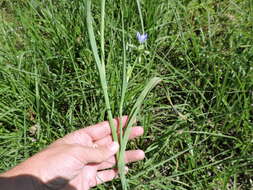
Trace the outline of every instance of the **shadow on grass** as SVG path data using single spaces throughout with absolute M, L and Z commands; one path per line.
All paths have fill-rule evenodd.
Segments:
M 58 177 L 51 180 L 46 183 L 43 183 L 39 178 L 29 175 L 17 175 L 19 176 L 9 177 L 0 177 L 0 189 L 3 190 L 61 190 L 77 190 L 76 188 L 68 184 L 69 181 L 68 180 L 61 177 Z

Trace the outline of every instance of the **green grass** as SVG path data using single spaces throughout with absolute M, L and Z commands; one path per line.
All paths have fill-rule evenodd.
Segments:
M 109 96 L 114 117 L 120 114 L 122 75 L 121 69 L 124 61 L 124 52 L 122 34 L 125 34 L 126 54 L 126 64 L 135 65 L 129 83 L 129 91 L 125 95 L 125 102 L 124 114 L 129 113 L 147 81 L 154 76 L 159 76 L 164 80 L 147 97 L 138 116 L 139 124 L 145 127 L 145 135 L 139 139 L 129 143 L 128 148 L 142 148 L 146 153 L 146 160 L 130 165 L 130 171 L 127 176 L 130 189 L 215 189 L 250 189 L 253 185 L 253 67 L 253 2 L 249 0 L 226 0 L 222 1 L 212 0 L 203 1 L 185 0 L 170 1 L 166 0 L 142 0 L 141 4 L 144 27 L 149 36 L 145 52 L 139 49 L 135 33 L 142 30 L 138 9 L 136 2 L 112 1 L 107 0 L 105 6 L 105 59 Z M 0 4 L 0 156 L 0 172 L 4 171 L 32 155 L 58 138 L 76 129 L 108 119 L 98 72 L 90 46 L 86 21 L 85 3 L 79 0 L 73 1 L 65 0 L 40 2 L 36 0 L 25 0 L 21 1 L 3 0 Z M 100 41 L 100 32 L 101 16 L 100 1 L 92 1 L 93 25 L 98 45 L 98 51 L 102 51 Z M 120 189 L 120 181 L 116 180 L 111 183 L 97 187 L 97 189 Z M 31 127 L 36 125 L 37 130 L 34 136 L 31 131 Z M 122 15 L 120 9 L 123 13 L 124 33 L 122 29 Z M 141 54 L 143 59 L 138 60 Z

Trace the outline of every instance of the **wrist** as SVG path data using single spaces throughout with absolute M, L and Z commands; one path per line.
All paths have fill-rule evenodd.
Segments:
M 26 164 L 22 163 L 21 164 L 1 174 L 0 175 L 0 189 L 17 190 L 45 190 L 44 186 L 43 188 L 43 183 L 36 174 L 36 172 L 31 170 Z
M 9 170 L 4 173 L 0 174 L 0 190 L 2 189 L 15 190 L 51 190 L 62 189 L 68 182 L 69 181 L 59 177 L 51 180 L 43 180 L 43 175 L 39 172 L 41 171 L 34 169 L 37 167 L 29 167 L 27 164 L 27 160 L 19 165 Z
M 0 189 L 17 190 L 44 190 L 43 186 L 38 178 L 28 175 L 17 175 L 12 176 L 4 174 L 1 174 L 0 177 Z

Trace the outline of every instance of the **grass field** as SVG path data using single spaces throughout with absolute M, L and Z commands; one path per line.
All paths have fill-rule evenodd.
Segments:
M 161 77 L 163 81 L 148 95 L 138 116 L 138 123 L 144 126 L 145 132 L 144 136 L 129 143 L 128 148 L 139 148 L 144 150 L 146 154 L 145 160 L 131 165 L 127 176 L 131 189 L 142 190 L 158 189 L 165 190 L 171 189 L 188 190 L 192 189 L 201 190 L 205 189 L 220 190 L 251 190 L 253 186 L 253 0 L 141 0 L 142 11 L 145 31 L 149 36 L 143 51 L 139 46 L 136 36 L 142 29 L 136 1 L 106 0 L 105 35 L 105 61 L 112 111 L 115 117 L 119 115 L 123 56 L 122 20 L 123 18 L 126 47 L 126 61 L 129 66 L 135 64 L 129 82 L 129 87 L 125 99 L 124 114 L 128 114 L 138 95 L 142 90 L 146 82 L 153 76 Z M 74 130 L 108 119 L 99 76 L 91 49 L 87 29 L 84 0 L 0 0 L 0 172 L 7 170 L 45 147 L 55 140 Z M 92 13 L 94 17 L 94 25 L 98 45 L 100 45 L 100 1 L 92 1 Z M 120 189 L 120 180 L 114 180 L 113 182 L 99 186 L 95 189 Z

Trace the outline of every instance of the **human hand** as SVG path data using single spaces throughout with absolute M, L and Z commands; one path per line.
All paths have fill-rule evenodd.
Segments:
M 70 190 L 72 186 L 76 190 L 86 190 L 97 185 L 114 179 L 117 175 L 117 170 L 112 168 L 115 164 L 115 155 L 118 150 L 119 145 L 112 140 L 111 131 L 109 123 L 105 121 L 92 126 L 75 131 L 56 141 L 48 147 L 14 168 L 3 175 L 5 177 L 11 177 L 19 175 L 30 175 L 37 178 L 50 189 L 59 189 Z M 126 151 L 125 160 L 127 163 L 137 161 L 144 158 L 144 152 L 141 150 L 132 150 Z M 131 132 L 130 139 L 134 138 L 143 134 L 143 127 L 133 127 Z M 128 117 L 123 117 L 123 125 L 125 125 Z M 116 126 L 120 125 L 117 118 L 114 121 Z

